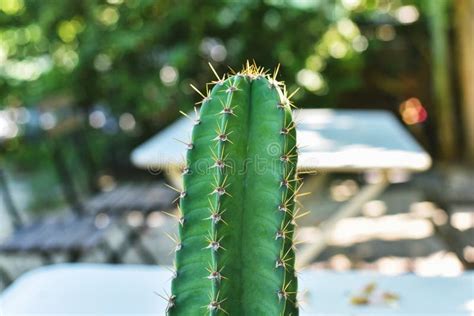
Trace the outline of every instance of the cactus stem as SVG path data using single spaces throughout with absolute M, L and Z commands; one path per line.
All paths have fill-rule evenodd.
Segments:
M 291 168 L 287 176 L 280 181 L 280 187 L 284 187 L 288 189 L 290 189 L 289 185 L 290 185 L 291 182 L 295 182 L 299 180 L 297 179 L 290 179 L 290 175 L 292 174 L 293 168 Z
M 227 66 L 231 73 L 232 74 L 236 74 L 237 73 L 232 67 L 228 66 Z
M 285 127 L 284 127 L 280 130 L 280 134 L 285 135 L 285 136 L 288 135 L 291 130 L 295 128 L 295 125 L 292 121 L 289 126 Z
M 188 167 L 184 167 L 182 170 L 182 175 L 185 175 L 190 174 L 191 171 L 190 170 Z
M 234 82 L 230 83 L 227 87 L 227 88 L 224 92 L 230 95 L 237 91 L 241 91 L 235 83 L 235 79 Z
M 221 245 L 220 241 L 221 241 L 223 237 L 217 239 L 216 236 L 212 236 L 211 233 L 207 238 L 209 245 L 202 249 L 210 249 L 215 252 L 216 252 L 220 249 L 227 250 Z
M 277 292 L 277 294 L 279 301 L 284 300 L 289 300 L 289 295 L 294 294 L 296 293 L 294 292 L 290 292 L 288 291 L 288 287 L 289 287 L 291 283 L 291 279 L 289 282 L 280 289 Z
M 288 266 L 287 262 L 291 259 L 287 257 L 289 256 L 288 255 L 291 250 L 294 250 L 290 247 L 284 255 L 279 257 L 276 261 L 275 268 L 279 268 L 281 267 L 286 271 L 288 271 Z
M 227 122 L 226 122 L 223 127 L 218 126 L 216 130 L 216 133 L 217 135 L 213 140 L 220 142 L 228 142 L 232 144 L 234 143 L 229 139 L 228 135 L 232 134 L 232 131 L 228 132 L 226 131 L 227 129 Z
M 172 268 L 166 267 L 166 269 L 172 273 L 172 276 L 167 280 L 173 280 L 177 278 L 178 274 L 178 273 L 176 268 Z
M 203 99 L 195 104 L 202 104 L 213 99 L 211 97 L 210 95 L 210 92 L 206 85 L 206 95 L 205 95 L 198 89 L 194 86 L 195 85 L 190 84 L 191 88 L 197 92 Z
M 288 211 L 288 209 L 286 203 L 283 203 L 278 206 L 278 210 L 283 213 L 289 212 Z
M 214 190 L 208 195 L 217 194 L 219 195 L 217 196 L 222 196 L 225 194 L 231 197 L 232 197 L 226 190 L 226 189 L 229 185 L 230 184 L 226 184 L 227 179 L 227 175 L 223 180 L 221 184 L 219 184 L 217 179 L 215 179 L 216 183 Z
M 299 88 L 296 88 L 287 98 L 288 100 L 292 100 L 291 99 L 299 90 Z M 290 106 L 294 107 L 294 105 L 290 103 Z
M 227 160 L 228 155 L 225 155 L 224 157 L 224 149 L 222 149 L 220 156 L 216 155 L 216 154 L 211 147 L 211 151 L 212 159 L 214 160 L 214 164 L 209 168 L 217 168 L 222 170 L 226 167 L 232 167 L 224 162 Z
M 165 234 L 169 239 L 175 243 L 175 252 L 181 250 L 182 248 L 182 244 L 179 239 L 178 237 L 174 237 L 169 234 L 166 231 Z M 169 252 L 171 253 L 174 251 Z
M 221 279 L 228 279 L 222 275 L 223 266 L 220 270 L 214 269 L 210 266 L 209 268 L 206 268 L 209 273 L 209 274 L 206 278 L 220 283 Z
M 293 222 L 297 205 L 294 200 L 299 191 L 296 169 L 297 160 L 295 123 L 292 119 L 289 97 L 283 82 L 278 81 L 279 66 L 272 74 L 248 60 L 246 66 L 238 73 L 231 69 L 233 75 L 219 76 L 213 67 L 209 65 L 215 78 L 200 91 L 191 86 L 202 98 L 200 125 L 194 127 L 191 140 L 195 145 L 185 143 L 189 149 L 186 155 L 186 168 L 183 179 L 183 192 L 179 192 L 180 204 L 185 217 L 173 211 L 180 224 L 179 230 L 182 249 L 176 255 L 179 276 L 172 283 L 173 293 L 177 296 L 174 308 L 169 312 L 170 316 L 193 315 L 202 307 L 206 315 L 265 315 L 298 316 L 298 310 L 291 304 L 296 298 L 297 282 L 294 276 L 294 233 Z M 261 156 L 278 165 L 263 174 L 247 167 L 247 159 Z M 273 143 L 281 145 L 279 152 L 269 152 L 264 145 Z M 226 167 L 246 171 L 242 174 L 230 172 Z M 201 175 L 198 166 L 206 166 L 206 173 Z M 275 293 L 282 302 L 279 305 Z M 261 198 L 263 188 L 265 199 Z
M 182 191 L 168 184 L 166 184 L 164 185 L 171 189 L 180 194 L 178 196 L 175 200 L 174 198 L 173 204 L 174 203 L 180 199 L 184 198 L 186 196 L 186 192 L 184 191 Z
M 225 225 L 229 225 L 222 219 L 222 214 L 226 211 L 224 210 L 219 212 L 217 209 L 212 206 L 212 203 L 210 203 L 211 205 L 210 209 L 211 215 L 203 220 L 208 220 L 210 219 L 215 224 L 222 221 Z
M 219 300 L 219 291 L 216 296 L 216 298 L 212 298 L 214 297 L 210 296 L 210 303 L 207 305 L 202 307 L 207 309 L 211 312 L 221 311 L 227 315 L 229 315 L 229 313 L 221 307 L 221 304 L 227 300 L 225 299 Z
M 291 162 L 290 161 L 291 156 L 286 154 L 285 154 L 281 156 L 280 157 L 280 161 L 284 162 L 285 163 Z
M 293 220 L 296 220 L 305 216 L 309 214 L 311 212 L 307 211 L 305 212 L 300 214 L 301 210 L 301 208 L 297 208 L 295 212 L 294 211 Z
M 217 73 L 215 69 L 210 62 L 208 64 L 212 71 L 215 76 L 216 76 L 217 80 L 218 81 L 214 81 L 211 83 L 219 85 L 223 84 L 225 77 L 225 75 L 221 76 L 223 77 L 221 79 L 220 77 Z
M 226 195 L 231 196 L 225 189 L 225 187 L 219 186 L 218 186 L 209 194 L 213 195 L 211 194 L 219 194 L 217 195 L 221 196 L 225 194 L 228 194 Z
M 160 293 L 155 292 L 160 298 L 164 299 L 167 303 L 166 312 L 170 312 L 168 311 L 175 306 L 176 298 L 176 296 L 174 295 L 168 295 L 165 290 L 165 295 L 161 295 Z
M 287 221 L 285 225 L 285 222 L 282 222 L 282 227 L 278 230 L 276 234 L 275 239 L 276 240 L 281 238 L 282 239 L 286 239 L 287 234 L 291 231 L 288 230 L 288 226 L 290 225 L 290 221 Z
M 277 101 L 277 108 L 280 109 L 285 109 L 289 102 L 287 101 L 289 100 L 284 99 L 282 101 L 281 99 L 278 103 Z
M 225 142 L 229 141 L 228 142 L 233 144 L 233 142 L 229 140 L 229 138 L 228 137 L 231 132 L 229 133 L 219 133 L 213 140 L 219 141 L 221 142 Z
M 196 107 L 194 107 L 195 115 L 196 118 L 195 119 L 190 117 L 188 114 L 183 111 L 179 111 L 181 114 L 192 121 L 194 125 L 199 125 L 201 121 Z
M 218 169 L 223 169 L 226 165 L 223 160 L 217 159 L 213 165 L 213 167 L 220 168 Z
M 192 142 L 186 142 L 176 138 L 173 139 L 187 146 L 188 151 L 189 150 L 193 149 L 194 146 L 193 146 Z
M 178 223 L 182 226 L 184 225 L 184 221 L 185 221 L 183 214 L 179 205 L 177 205 L 177 214 L 173 214 L 165 211 L 163 211 L 163 213 L 176 219 Z
M 280 67 L 280 64 L 278 63 L 274 71 L 272 78 L 274 80 L 276 80 Z
M 224 115 L 229 114 L 234 116 L 236 117 L 238 116 L 234 113 L 234 109 L 238 106 L 236 105 L 232 107 L 228 104 L 225 104 L 221 99 L 220 102 L 223 108 L 217 115 Z

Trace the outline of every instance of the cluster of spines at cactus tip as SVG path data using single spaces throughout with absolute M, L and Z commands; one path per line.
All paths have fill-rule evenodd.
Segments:
M 212 151 L 213 164 L 209 167 L 216 170 L 213 189 L 208 193 L 209 213 L 202 219 L 210 222 L 210 230 L 201 251 L 210 251 L 212 260 L 207 267 L 207 278 L 212 284 L 212 290 L 209 294 L 209 303 L 201 307 L 214 316 L 219 312 L 230 314 L 222 307 L 227 299 L 220 294 L 220 285 L 229 277 L 223 274 L 224 266 L 219 266 L 219 253 L 226 251 L 226 246 L 222 242 L 223 237 L 219 233 L 220 225 L 227 225 L 225 218 L 225 210 L 221 208 L 222 200 L 233 197 L 227 189 L 229 185 L 226 173 L 232 166 L 226 161 L 227 157 L 225 153 L 227 146 L 232 146 L 232 131 L 228 129 L 228 122 L 236 117 L 235 108 L 239 105 L 231 105 L 233 96 L 240 91 L 236 77 L 245 76 L 251 80 L 266 78 L 269 84 L 269 88 L 277 90 L 280 96 L 280 101 L 275 106 L 275 110 L 284 112 L 282 126 L 279 132 L 282 141 L 281 152 L 279 160 L 283 175 L 279 182 L 281 194 L 281 202 L 275 206 L 275 212 L 281 214 L 280 226 L 275 227 L 274 240 L 281 241 L 281 249 L 275 260 L 273 269 L 277 270 L 281 269 L 284 275 L 283 282 L 279 288 L 273 289 L 275 297 L 284 304 L 291 304 L 297 311 L 296 292 L 296 284 L 290 283 L 295 279 L 294 256 L 294 233 L 295 219 L 304 214 L 299 214 L 300 209 L 295 207 L 295 198 L 301 188 L 300 180 L 296 175 L 296 159 L 297 153 L 296 140 L 290 132 L 296 127 L 289 110 L 293 105 L 290 100 L 296 91 L 288 96 L 285 85 L 277 80 L 278 66 L 272 76 L 262 68 L 248 62 L 239 73 L 233 72 L 227 76 L 219 77 L 213 67 L 209 64 L 217 79 L 210 84 L 225 86 L 226 101 L 220 102 L 222 107 L 219 112 L 213 140 Z M 196 87 L 190 86 L 203 97 L 197 104 L 204 105 L 212 99 L 207 85 L 207 93 L 203 94 Z M 172 294 L 165 297 L 167 304 L 166 312 L 169 313 L 176 305 L 176 296 Z M 178 204 L 178 214 L 173 216 L 177 219 L 181 230 L 186 224 L 186 218 Z M 201 123 L 198 112 L 195 107 L 196 114 L 193 119 L 183 112 L 182 114 L 193 120 L 195 126 Z M 175 250 L 177 251 L 186 246 L 177 238 L 172 238 L 176 244 Z M 184 186 L 177 198 L 180 202 L 188 196 Z M 182 173 L 184 177 L 193 172 L 189 166 L 185 166 Z M 191 141 L 184 142 L 188 151 L 196 149 Z M 173 278 L 178 277 L 178 272 L 174 271 Z

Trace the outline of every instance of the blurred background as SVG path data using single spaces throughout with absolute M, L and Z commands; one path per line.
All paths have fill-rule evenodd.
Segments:
M 0 165 L 9 196 L 0 207 L 0 240 L 6 240 L 15 230 L 13 208 L 23 223 L 62 213 L 88 197 L 111 190 L 122 182 L 161 181 L 162 175 L 133 168 L 130 159 L 130 151 L 178 118 L 179 110 L 189 111 L 200 98 L 190 87 L 190 83 L 201 88 L 215 77 L 207 65 L 211 63 L 219 74 L 228 71 L 228 66 L 238 70 L 248 58 L 271 70 L 280 62 L 280 72 L 290 91 L 301 87 L 294 100 L 298 107 L 369 109 L 384 109 L 392 112 L 433 158 L 434 164 L 431 170 L 390 188 L 378 200 L 369 202 L 360 217 L 349 219 L 339 225 L 331 245 L 317 258 L 316 265 L 338 269 L 367 268 L 389 273 L 417 272 L 424 275 L 455 274 L 474 265 L 473 231 L 474 227 L 474 101 L 473 31 L 474 10 L 472 1 L 349 0 L 172 1 L 140 0 L 35 1 L 29 0 L 0 0 Z M 173 261 L 168 250 L 172 245 L 157 228 L 168 220 L 159 213 L 145 218 L 134 212 L 126 216 L 126 222 L 133 227 L 147 226 L 139 232 L 158 263 L 169 264 Z M 327 191 L 312 194 L 314 207 L 327 212 L 356 193 L 365 176 L 338 175 L 327 176 Z M 0 265 L 14 277 L 43 263 L 26 251 L 18 255 L 0 254 Z M 113 248 L 125 238 L 121 224 L 108 235 Z M 132 249 L 122 254 L 125 262 L 143 262 Z M 89 251 L 83 261 L 102 261 L 100 251 Z M 102 217 L 94 223 L 100 226 L 113 225 L 109 217 Z M 74 128 L 75 142 L 69 139 Z

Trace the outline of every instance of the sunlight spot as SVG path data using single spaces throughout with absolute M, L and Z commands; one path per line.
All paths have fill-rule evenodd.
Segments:
M 53 113 L 49 112 L 45 112 L 45 113 L 40 114 L 39 119 L 39 123 L 40 127 L 44 130 L 48 130 L 52 129 L 56 126 L 57 122 L 57 118 L 56 117 Z
M 163 212 L 156 211 L 154 211 L 150 213 L 147 218 L 147 226 L 148 226 L 152 228 L 156 228 L 162 226 L 166 223 L 166 219 L 162 213 Z
M 411 5 L 407 5 L 401 7 L 396 10 L 395 15 L 399 22 L 403 24 L 408 24 L 413 23 L 417 21 L 419 17 L 419 12 L 417 8 L 415 6 Z
M 224 61 L 227 55 L 227 51 L 224 45 L 218 44 L 214 46 L 213 46 L 210 51 L 210 55 L 213 60 L 217 62 L 221 62 Z
M 164 65 L 160 70 L 160 78 L 164 85 L 169 86 L 171 86 L 175 84 L 178 78 L 178 72 L 176 68 L 169 65 Z
M 97 228 L 99 229 L 103 229 L 110 225 L 110 219 L 108 215 L 104 213 L 100 213 L 96 215 L 94 223 Z
M 470 312 L 473 312 L 474 314 L 474 299 L 467 301 L 464 305 L 465 309 Z
M 414 270 L 415 274 L 422 276 L 457 276 L 461 274 L 463 269 L 461 263 L 458 259 L 455 254 L 451 253 L 447 253 L 444 251 L 439 251 L 427 257 L 419 258 L 414 259 Z
M 409 271 L 410 261 L 408 258 L 390 257 L 382 257 L 375 262 L 378 271 L 383 274 L 392 275 L 397 275 L 405 273 Z
M 408 182 L 411 178 L 411 173 L 403 169 L 390 169 L 388 172 L 387 176 L 390 183 L 403 183 Z
M 335 40 L 337 41 L 332 42 L 329 47 L 329 53 L 333 58 L 340 59 L 345 57 L 348 52 L 348 48 L 346 43 L 339 40 Z
M 386 24 L 377 27 L 376 31 L 376 35 L 379 40 L 386 41 L 391 41 L 396 37 L 396 33 L 395 29 L 392 25 Z
M 127 216 L 127 222 L 130 226 L 134 227 L 138 227 L 143 225 L 144 221 L 144 217 L 142 212 L 138 211 L 134 210 L 136 211 L 131 211 Z
M 421 239 L 429 237 L 433 234 L 433 227 L 430 221 L 423 219 L 414 219 L 408 214 L 398 214 L 394 215 L 387 215 L 375 218 L 356 217 L 352 218 L 346 218 L 339 221 L 336 225 L 330 237 L 330 244 L 341 246 L 346 246 L 367 241 L 373 239 L 391 240 L 410 239 Z
M 362 52 L 366 50 L 368 47 L 368 41 L 366 37 L 362 35 L 359 35 L 353 39 L 352 44 L 353 49 L 358 52 Z
M 330 187 L 331 198 L 335 201 L 341 202 L 347 200 L 352 196 L 359 190 L 357 182 L 353 180 L 346 180 L 342 181 L 334 181 L 332 185 Z
M 104 127 L 106 123 L 106 116 L 104 112 L 99 110 L 93 110 L 89 115 L 89 124 L 94 128 L 98 129 Z
M 384 201 L 378 200 L 373 200 L 366 203 L 365 204 L 362 209 L 362 214 L 368 217 L 378 217 L 386 213 L 387 209 L 387 207 Z
M 352 39 L 359 35 L 359 30 L 356 24 L 349 19 L 345 18 L 340 20 L 337 23 L 337 29 L 340 34 L 349 39 Z
M 411 125 L 424 122 L 428 118 L 428 114 L 426 110 L 419 99 L 414 97 L 412 97 L 400 104 L 399 111 L 401 115 L 403 120 L 407 125 Z
M 353 10 L 357 8 L 361 4 L 361 0 L 342 0 L 342 3 L 344 7 L 348 10 Z
M 470 262 L 474 262 L 474 247 L 472 246 L 466 246 L 463 250 L 463 255 L 466 260 L 466 261 Z
M 116 186 L 116 182 L 113 176 L 105 174 L 106 175 L 101 175 L 98 180 L 98 184 L 102 192 L 109 192 L 113 190 Z
M 444 225 L 448 222 L 448 217 L 446 213 L 441 209 L 437 208 L 435 204 L 431 202 L 425 201 L 418 202 L 410 204 L 410 213 L 414 215 L 414 216 L 418 218 L 431 219 L 435 225 L 439 226 Z
M 97 71 L 101 72 L 105 72 L 111 69 L 112 62 L 110 58 L 107 54 L 98 54 L 94 59 L 94 67 Z
M 24 4 L 23 0 L 1 0 L 0 3 L 0 11 L 3 11 L 5 14 L 10 15 L 14 15 L 18 13 L 24 8 Z
M 302 69 L 297 73 L 296 78 L 297 82 L 301 85 L 305 87 L 307 89 L 311 91 L 316 91 L 322 88 L 324 84 L 324 81 L 321 75 L 317 72 L 307 69 Z
M 18 127 L 14 121 L 12 119 L 7 111 L 0 111 L 0 139 L 5 138 L 7 139 L 16 137 L 18 133 Z
M 126 131 L 130 131 L 134 129 L 136 124 L 136 123 L 135 119 L 133 115 L 129 113 L 124 113 L 120 116 L 119 121 L 119 125 L 122 130 Z
M 451 225 L 455 228 L 461 231 L 464 231 L 474 227 L 474 212 L 470 212 L 466 211 L 467 212 L 456 212 L 452 214 L 451 219 Z
M 117 9 L 112 7 L 106 7 L 100 12 L 98 16 L 98 20 L 103 24 L 107 26 L 111 25 L 116 24 L 119 18 L 119 13 Z
M 333 256 L 329 259 L 329 263 L 330 267 L 336 271 L 345 271 L 350 269 L 351 267 L 351 261 L 345 255 L 341 254 L 336 254 L 338 255 Z

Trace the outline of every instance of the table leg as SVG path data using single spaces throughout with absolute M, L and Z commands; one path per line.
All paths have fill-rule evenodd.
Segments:
M 314 237 L 314 242 L 304 247 L 297 253 L 296 260 L 296 265 L 298 269 L 311 263 L 313 259 L 319 255 L 326 247 L 332 231 L 333 231 L 338 221 L 344 218 L 351 217 L 357 215 L 364 204 L 380 195 L 385 189 L 389 185 L 389 181 L 384 177 L 380 182 L 369 184 L 363 187 L 358 194 L 341 207 L 333 216 L 319 225 L 320 230 L 318 232 Z

